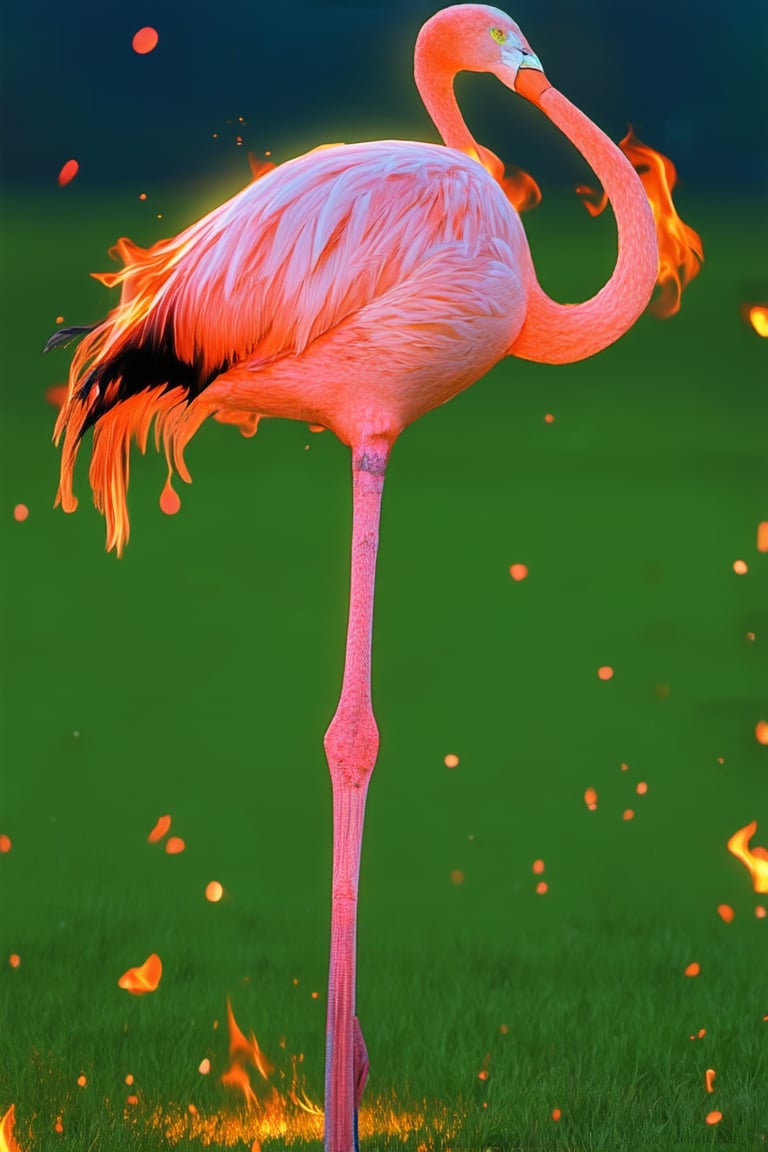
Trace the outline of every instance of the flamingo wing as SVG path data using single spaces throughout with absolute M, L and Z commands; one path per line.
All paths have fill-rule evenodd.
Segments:
M 316 150 L 272 170 L 177 236 L 145 250 L 122 238 L 113 251 L 124 267 L 99 277 L 107 286 L 121 287 L 120 304 L 82 340 L 72 361 L 68 397 L 56 427 L 57 440 L 66 429 L 58 500 L 68 511 L 77 505 L 70 486 L 78 447 L 85 429 L 96 424 L 90 478 L 97 504 L 108 515 L 108 546 L 122 547 L 128 531 L 125 497 L 130 437 L 144 450 L 153 418 L 157 443 L 162 437 L 169 462 L 188 480 L 182 448 L 212 409 L 185 404 L 238 364 L 252 369 L 286 359 L 296 365 L 318 340 L 394 291 L 407 293 L 409 282 L 441 249 L 485 253 L 494 237 L 514 248 L 524 239 L 519 220 L 498 184 L 479 164 L 460 153 L 440 146 L 403 141 L 385 141 Z M 250 408 L 259 412 L 257 387 Z M 289 407 L 272 415 L 296 415 Z

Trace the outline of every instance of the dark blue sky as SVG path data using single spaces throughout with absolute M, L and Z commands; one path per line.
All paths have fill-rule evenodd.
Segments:
M 378 5 L 350 0 L 330 3 L 264 0 L 140 0 L 109 5 L 102 0 L 29 0 L 8 5 L 3 18 L 3 174 L 7 186 L 50 187 L 64 161 L 74 156 L 81 164 L 80 180 L 94 186 L 166 183 L 248 171 L 234 138 L 241 131 L 245 150 L 272 150 L 278 161 L 319 142 L 395 136 L 435 138 L 412 81 L 412 50 L 419 27 L 440 4 L 410 0 Z M 631 121 L 640 137 L 673 157 L 686 186 L 722 186 L 735 179 L 754 188 L 766 181 L 768 6 L 763 0 L 734 0 L 726 6 L 699 0 L 520 0 L 508 7 L 541 57 L 549 78 L 617 140 Z M 540 115 L 487 76 L 461 78 L 459 96 L 474 133 L 509 164 L 520 164 L 542 177 L 557 171 L 567 152 L 540 124 Z M 158 28 L 161 40 L 153 54 L 140 58 L 131 49 L 132 34 L 146 23 Z

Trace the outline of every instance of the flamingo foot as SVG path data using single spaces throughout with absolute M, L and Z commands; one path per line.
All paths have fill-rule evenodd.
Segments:
M 367 1050 L 358 1019 L 355 1015 L 353 1019 L 353 1060 L 355 1091 L 355 1111 L 359 1109 L 360 1103 L 367 1081 L 370 1067 Z

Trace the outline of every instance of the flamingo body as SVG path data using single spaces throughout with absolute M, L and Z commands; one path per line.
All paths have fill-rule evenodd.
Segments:
M 122 271 L 102 278 L 123 288 L 120 306 L 82 342 L 75 360 L 86 364 L 61 423 L 69 420 L 68 445 L 72 451 L 85 428 L 96 423 L 94 455 L 98 475 L 99 444 L 108 426 L 114 435 L 130 436 L 136 404 L 125 404 L 155 384 L 164 399 L 195 401 L 202 416 L 218 411 L 293 418 L 327 426 L 349 445 L 364 430 L 393 440 L 409 423 L 480 378 L 510 347 L 525 318 L 525 271 L 533 266 L 519 216 L 496 181 L 477 161 L 453 149 L 409 141 L 383 141 L 318 149 L 275 168 L 176 237 L 143 250 L 122 239 L 115 250 L 126 262 Z M 121 536 L 122 510 L 110 495 L 115 483 L 103 485 L 107 515 Z M 61 492 L 65 508 L 73 503 L 66 474 Z M 189 418 L 185 405 L 176 416 Z

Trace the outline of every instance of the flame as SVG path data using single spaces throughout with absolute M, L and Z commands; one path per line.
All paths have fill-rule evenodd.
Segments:
M 15 1107 L 12 1103 L 2 1118 L 0 1118 L 0 1152 L 22 1152 L 14 1137 L 15 1115 Z
M 626 136 L 620 141 L 619 146 L 632 164 L 641 179 L 650 203 L 656 225 L 659 259 L 657 281 L 660 291 L 650 305 L 648 310 L 660 317 L 667 317 L 679 312 L 682 291 L 698 273 L 704 257 L 700 235 L 683 222 L 675 209 L 671 193 L 677 182 L 677 173 L 674 165 L 670 159 L 641 142 L 630 128 Z M 604 210 L 608 202 L 605 192 L 601 195 L 587 186 L 581 185 L 576 189 L 591 215 L 596 216 Z
M 227 998 L 227 1015 L 229 1034 L 229 1048 L 230 1066 L 221 1076 L 221 1082 L 242 1092 L 248 1109 L 260 1107 L 260 1102 L 251 1084 L 250 1078 L 245 1066 L 249 1063 L 253 1065 L 264 1080 L 268 1080 L 274 1068 L 261 1049 L 252 1031 L 249 1040 L 243 1033 L 236 1022 L 229 998 Z
M 140 995 L 157 990 L 162 974 L 162 965 L 159 955 L 152 953 L 147 959 L 143 965 L 129 969 L 118 980 L 119 987 L 136 995 Z
M 768 338 L 768 306 L 764 305 L 753 305 L 748 308 L 747 316 L 750 324 L 756 333 L 763 338 Z
M 757 821 L 752 822 L 732 835 L 727 842 L 727 847 L 730 852 L 744 863 L 752 877 L 754 891 L 758 893 L 768 893 L 768 850 L 758 846 L 751 852 L 749 848 L 749 842 L 757 830 Z
M 260 1142 L 278 1138 L 283 1146 L 303 1141 L 321 1141 L 323 1134 L 323 1113 L 318 1107 L 314 1112 L 289 1110 L 284 1096 L 277 1092 L 273 1100 L 259 1112 L 253 1111 L 237 1116 L 228 1116 L 218 1113 L 206 1116 L 193 1106 L 178 1105 L 155 1109 L 148 1118 L 152 1128 L 161 1130 L 168 1143 L 190 1143 L 194 1141 L 206 1146 L 228 1147 L 245 1144 L 252 1148 L 254 1139 Z M 449 1116 L 445 1104 L 424 1100 L 405 1109 L 396 1098 L 375 1100 L 362 1106 L 359 1113 L 359 1134 L 361 1141 L 384 1136 L 405 1142 L 412 1134 L 428 1138 L 423 1147 L 431 1148 L 443 1146 L 440 1137 L 453 1138 L 461 1127 L 461 1118 Z
M 541 202 L 542 196 L 539 186 L 532 176 L 520 168 L 513 166 L 508 174 L 503 175 L 498 181 L 508 199 L 517 212 L 529 211 L 534 208 Z

